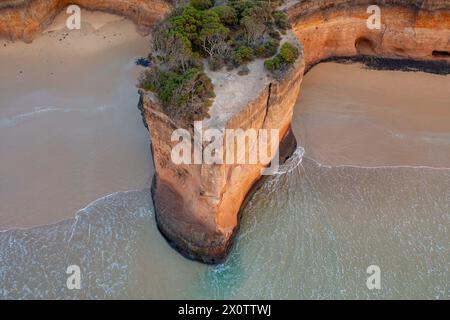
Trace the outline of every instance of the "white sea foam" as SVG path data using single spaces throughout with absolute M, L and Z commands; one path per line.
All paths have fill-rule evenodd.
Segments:
M 104 298 L 125 296 L 126 294 L 130 265 L 133 261 L 139 229 L 153 221 L 151 199 L 149 190 L 117 192 L 98 199 L 76 213 L 75 217 L 54 224 L 24 229 L 17 229 L 0 232 L 0 298 L 14 299 L 35 298 Z M 65 286 L 65 269 L 72 264 L 80 265 L 83 273 L 83 291 L 69 291 Z
M 305 154 L 305 149 L 302 147 L 298 147 L 294 152 L 291 157 L 289 157 L 284 164 L 279 166 L 278 171 L 274 174 L 277 175 L 282 175 L 290 173 L 300 166 L 302 162 L 304 154 Z
M 15 115 L 10 117 L 0 118 L 0 127 L 12 127 L 23 121 L 30 120 L 36 117 L 47 113 L 56 112 L 62 112 L 64 113 L 75 112 L 91 114 L 96 114 L 108 111 L 115 108 L 114 106 L 103 105 L 105 106 L 100 106 L 96 108 L 86 109 L 66 108 L 51 106 L 42 106 L 34 107 L 31 111 Z

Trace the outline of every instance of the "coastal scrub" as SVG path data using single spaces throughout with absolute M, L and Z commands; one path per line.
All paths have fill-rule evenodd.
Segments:
M 211 0 L 190 0 L 189 4 L 177 8 L 153 29 L 152 52 L 150 56 L 151 66 L 141 74 L 140 87 L 155 92 L 161 102 L 165 112 L 172 118 L 188 124 L 208 117 L 208 111 L 215 97 L 213 84 L 203 69 L 206 65 L 212 70 L 219 70 L 225 67 L 229 70 L 240 68 L 240 75 L 248 74 L 246 64 L 258 58 L 269 58 L 276 55 L 272 62 L 266 62 L 267 69 L 273 71 L 293 63 L 298 55 L 295 46 L 283 46 L 278 54 L 281 36 L 290 26 L 286 15 L 281 11 L 275 10 L 282 2 L 267 0 L 228 0 L 216 4 Z

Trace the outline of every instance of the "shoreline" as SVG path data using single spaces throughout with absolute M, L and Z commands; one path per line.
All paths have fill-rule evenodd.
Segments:
M 307 67 L 305 75 L 309 73 L 313 68 L 323 63 L 334 62 L 342 64 L 351 64 L 355 63 L 364 65 L 368 70 L 388 71 L 411 72 L 422 72 L 432 74 L 445 76 L 450 74 L 450 63 L 445 61 L 427 60 L 419 60 L 403 58 L 392 58 L 363 55 L 359 55 L 357 56 L 344 56 L 342 57 L 336 56 L 324 59 Z
M 305 156 L 310 158 L 325 166 L 390 167 L 417 167 L 450 168 L 450 111 L 447 101 L 450 101 L 450 91 L 445 90 L 450 84 L 450 75 L 439 75 L 421 72 L 415 73 L 393 70 L 376 70 L 367 68 L 363 65 L 346 61 L 345 65 L 335 62 L 319 64 L 305 76 L 304 90 L 296 105 L 294 113 L 293 128 L 300 145 L 305 148 Z

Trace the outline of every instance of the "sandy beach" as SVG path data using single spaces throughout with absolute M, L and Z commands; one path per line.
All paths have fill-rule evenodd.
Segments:
M 300 96 L 295 109 L 293 127 L 299 143 L 306 151 L 306 156 L 323 164 L 335 166 L 349 165 L 373 167 L 384 166 L 424 166 L 437 168 L 450 167 L 450 76 L 435 75 L 419 72 L 401 72 L 368 70 L 359 64 L 350 64 L 325 63 L 317 66 L 306 75 Z
M 66 13 L 62 12 L 47 30 L 31 44 L 0 40 L 0 176 L 0 230 L 46 224 L 73 217 L 76 211 L 103 196 L 122 190 L 138 189 L 148 185 L 151 177 L 151 165 L 148 136 L 137 109 L 138 97 L 135 83 L 141 68 L 135 65 L 135 59 L 146 55 L 148 51 L 148 40 L 137 33 L 133 23 L 118 16 L 96 12 L 82 11 L 82 30 L 67 30 L 65 26 Z

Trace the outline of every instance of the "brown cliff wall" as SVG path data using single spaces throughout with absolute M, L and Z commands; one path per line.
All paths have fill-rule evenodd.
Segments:
M 141 91 L 141 106 L 150 131 L 156 174 L 154 179 L 153 192 L 158 227 L 172 245 L 187 257 L 209 263 L 217 263 L 223 260 L 229 252 L 233 237 L 238 227 L 238 214 L 247 194 L 261 176 L 262 165 L 229 165 L 225 164 L 215 165 L 177 165 L 172 162 L 170 156 L 172 148 L 176 143 L 170 142 L 172 132 L 179 127 L 162 112 L 161 107 L 152 93 Z M 295 64 L 282 79 L 270 79 L 260 92 L 236 114 L 227 121 L 224 128 L 229 129 L 251 129 L 271 128 L 280 130 L 280 138 L 285 137 L 283 149 L 280 154 L 292 152 L 292 146 L 295 140 L 289 130 L 294 106 L 298 96 L 305 66 L 303 58 L 299 58 Z
M 323 60 L 333 57 L 340 57 L 355 56 L 361 54 L 391 58 L 401 58 L 419 60 L 437 60 L 450 62 L 450 56 L 446 56 L 446 52 L 450 52 L 450 1 L 446 0 L 428 1 L 401 1 L 347 1 L 322 1 L 306 0 L 291 6 L 287 11 L 293 26 L 294 32 L 305 48 L 305 57 L 307 66 L 311 66 Z M 366 22 L 369 16 L 367 9 L 370 4 L 378 4 L 381 9 L 381 17 L 382 23 L 381 30 L 368 30 Z
M 161 0 L 0 0 L 0 37 L 4 37 L 13 40 L 23 40 L 26 42 L 30 42 L 45 29 L 62 10 L 71 4 L 76 4 L 85 9 L 102 11 L 125 16 L 134 22 L 140 32 L 147 33 L 152 25 L 170 11 L 171 7 L 167 1 Z

